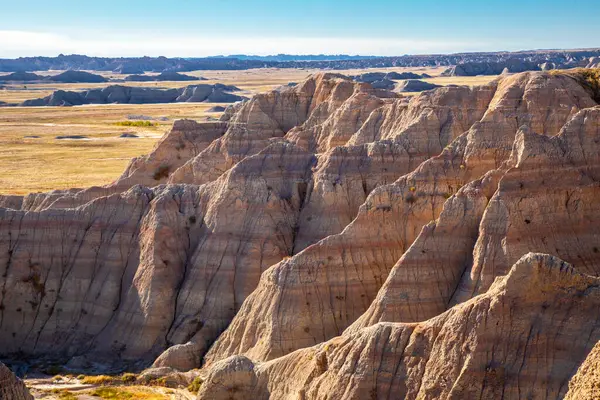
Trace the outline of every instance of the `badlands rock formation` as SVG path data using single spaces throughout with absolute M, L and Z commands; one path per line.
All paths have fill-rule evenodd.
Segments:
M 156 72 L 208 70 L 241 70 L 255 68 L 295 68 L 318 69 L 355 69 L 397 67 L 421 67 L 452 66 L 469 63 L 486 64 L 499 64 L 500 71 L 511 64 L 523 62 L 529 63 L 537 70 L 541 64 L 551 64 L 553 68 L 571 68 L 588 66 L 590 59 L 600 56 L 600 48 L 557 50 L 539 50 L 512 52 L 476 52 L 445 54 L 391 56 L 386 57 L 336 55 L 283 55 L 268 56 L 236 55 L 228 57 L 212 57 L 187 59 L 159 57 L 116 58 L 91 57 L 83 55 L 60 55 L 56 57 L 23 57 L 15 59 L 0 59 L 0 72 L 59 70 L 73 69 L 82 70 L 111 71 L 124 74 L 141 74 L 145 71 Z M 411 79 L 409 78 L 389 78 L 393 79 Z
M 600 343 L 597 343 L 582 364 L 573 378 L 569 381 L 569 390 L 564 398 L 567 400 L 590 400 L 600 398 Z
M 169 72 L 164 72 L 157 75 L 130 75 L 124 78 L 125 81 L 187 81 L 202 80 L 206 80 L 205 78 L 182 74 L 172 71 L 167 71 Z
M 418 323 L 379 323 L 361 330 L 262 364 L 255 364 L 244 356 L 233 356 L 214 364 L 207 375 L 199 393 L 198 399 L 227 399 L 231 398 L 280 399 L 378 399 L 382 398 L 439 399 L 562 398 L 567 391 L 569 379 L 600 337 L 597 320 L 589 316 L 597 313 L 600 302 L 599 279 L 579 274 L 569 265 L 552 256 L 529 253 L 519 260 L 505 276 L 496 280 L 487 292 L 455 307 L 437 317 Z
M 24 383 L 13 374 L 4 364 L 0 363 L 0 399 L 13 400 L 28 400 L 33 399 L 29 392 Z
M 416 79 L 409 79 L 411 80 L 406 80 L 402 82 L 396 87 L 396 91 L 401 92 L 417 92 L 434 89 L 441 86 Z
M 150 155 L 133 160 L 123 175 L 110 186 L 0 198 L 0 355 L 47 359 L 81 365 L 101 362 L 109 368 L 171 367 L 182 371 L 203 366 L 200 399 L 239 398 L 503 398 L 562 398 L 570 380 L 600 337 L 598 322 L 600 257 L 600 213 L 595 203 L 600 193 L 600 110 L 596 75 L 581 71 L 576 74 L 533 72 L 504 76 L 482 87 L 442 87 L 407 98 L 336 74 L 318 74 L 297 85 L 262 94 L 228 108 L 218 122 L 178 121 Z
M 82 71 L 74 71 L 70 70 L 56 75 L 46 76 L 25 72 L 16 72 L 9 74 L 0 76 L 0 81 L 10 82 L 13 81 L 28 82 L 32 81 L 49 82 L 72 83 L 100 83 L 109 81 L 103 76 Z
M 27 100 L 19 105 L 24 106 L 70 106 L 88 104 L 111 104 L 115 103 L 128 104 L 191 102 L 237 102 L 245 99 L 244 97 L 230 93 L 239 91 L 238 87 L 219 84 L 210 85 L 206 84 L 199 84 L 177 89 L 161 89 L 113 85 L 100 89 L 92 89 L 81 92 L 58 90 L 43 98 Z

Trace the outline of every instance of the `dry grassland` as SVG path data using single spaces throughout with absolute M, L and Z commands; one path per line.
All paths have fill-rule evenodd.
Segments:
M 205 111 L 216 104 L 198 103 L 177 103 L 173 104 L 127 105 L 90 105 L 74 107 L 0 107 L 0 194 L 24 194 L 32 192 L 107 184 L 115 180 L 121 173 L 131 158 L 150 152 L 155 143 L 169 128 L 175 119 L 186 118 L 200 120 L 219 116 Z M 193 71 L 185 74 L 206 77 L 209 81 L 187 82 L 119 82 L 125 85 L 167 88 L 184 86 L 196 83 L 220 83 L 237 86 L 244 90 L 241 94 L 249 97 L 257 93 L 264 92 L 291 82 L 297 82 L 318 71 L 306 69 L 257 69 L 242 71 Z M 58 89 L 67 90 L 83 90 L 111 85 L 115 82 L 95 84 L 84 83 L 76 84 L 44 83 L 34 84 L 8 85 L 0 91 L 0 101 L 12 103 L 45 96 Z M 427 73 L 434 76 L 425 80 L 439 84 L 479 84 L 488 82 L 495 77 L 465 77 L 447 78 L 438 76 L 444 68 L 382 68 L 378 69 L 331 71 L 348 75 L 359 74 L 363 72 L 386 71 Z M 155 118 L 156 127 L 141 127 L 119 126 L 119 122 L 127 121 L 129 115 L 141 115 Z M 125 132 L 134 133 L 140 138 L 125 139 L 118 137 Z M 55 139 L 66 135 L 82 135 L 87 139 Z M 124 75 L 100 73 L 110 78 L 123 79 Z M 56 74 L 62 71 L 46 71 L 37 73 L 49 75 Z M 159 117 L 167 117 L 167 121 L 159 121 Z

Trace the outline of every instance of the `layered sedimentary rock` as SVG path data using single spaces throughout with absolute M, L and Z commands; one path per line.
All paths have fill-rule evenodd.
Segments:
M 106 71 L 112 71 L 125 74 L 139 74 L 145 71 L 161 72 L 170 71 L 221 70 L 240 70 L 256 68 L 287 68 L 332 69 L 340 70 L 391 67 L 422 67 L 449 66 L 467 63 L 495 63 L 515 60 L 535 63 L 533 64 L 551 63 L 561 68 L 568 68 L 585 66 L 590 58 L 600 56 L 600 49 L 590 49 L 537 50 L 513 52 L 475 52 L 446 54 L 389 56 L 383 57 L 338 55 L 333 56 L 321 55 L 292 55 L 256 56 L 240 55 L 229 57 L 213 57 L 188 59 L 159 57 L 125 58 L 113 58 L 91 57 L 79 55 L 60 55 L 56 57 L 23 57 L 16 59 L 0 59 L 0 70 L 5 72 L 22 71 L 62 70 L 68 69 Z
M 528 71 L 535 71 L 540 70 L 539 62 L 524 60 L 517 58 L 511 58 L 506 60 L 494 62 L 465 62 L 449 68 L 442 73 L 442 76 L 465 76 L 488 75 L 498 75 L 504 72 L 514 73 Z
M 179 72 L 170 71 L 164 72 L 157 75 L 130 75 L 124 78 L 125 81 L 137 81 L 141 82 L 152 81 L 187 81 L 202 80 L 206 80 L 205 78 L 183 74 L 177 73 Z
M 581 365 L 577 372 L 569 382 L 569 390 L 564 400 L 591 400 L 600 398 L 600 343 L 597 343 Z
M 417 92 L 434 89 L 441 86 L 416 79 L 409 79 L 402 82 L 396 87 L 396 91 L 401 92 Z
M 469 130 L 458 137 L 437 156 L 425 161 L 413 171 L 392 184 L 376 188 L 361 207 L 356 218 L 340 234 L 330 236 L 265 272 L 257 289 L 247 300 L 230 326 L 213 347 L 207 357 L 208 363 L 232 354 L 246 354 L 253 359 L 266 360 L 286 354 L 297 349 L 315 344 L 340 334 L 367 310 L 394 265 L 411 245 L 426 224 L 440 216 L 447 199 L 468 182 L 502 166 L 509 158 L 517 130 L 522 126 L 530 126 L 541 134 L 555 135 L 578 110 L 597 104 L 577 82 L 569 77 L 528 73 L 507 78 L 488 87 L 487 110 Z M 414 126 L 410 124 L 398 139 L 414 133 Z M 445 89 L 470 94 L 461 88 Z M 421 139 L 427 130 L 419 128 Z M 454 277 L 461 277 L 461 271 L 456 271 Z M 434 127 L 440 127 L 437 117 Z M 597 129 L 594 120 L 589 125 Z M 424 280 L 428 275 L 418 273 Z
M 162 89 L 113 85 L 99 89 L 92 89 L 81 92 L 58 90 L 43 98 L 27 100 L 19 105 L 24 106 L 71 106 L 89 104 L 136 104 L 159 103 L 192 102 L 234 102 L 243 100 L 246 98 L 232 93 L 240 90 L 236 87 L 219 84 L 210 85 L 206 84 L 198 84 L 176 89 Z
M 387 398 L 428 399 L 562 398 L 568 390 L 568 381 L 600 337 L 596 315 L 600 302 L 599 279 L 578 273 L 569 265 L 552 256 L 529 253 L 519 260 L 505 277 L 497 279 L 487 292 L 455 307 L 437 317 L 418 323 L 379 323 L 347 336 L 338 337 L 317 346 L 300 350 L 269 362 L 255 365 L 245 357 L 236 356 L 220 361 L 209 371 L 198 395 L 198 399 L 225 399 L 233 393 L 236 398 L 275 399 L 315 399 L 320 398 L 349 399 L 374 399 Z
M 599 113 L 593 76 L 535 72 L 502 77 L 482 87 L 443 87 L 407 98 L 334 74 L 319 74 L 293 86 L 281 88 L 227 108 L 219 122 L 178 121 L 150 155 L 135 159 L 117 181 L 106 187 L 0 197 L 0 355 L 101 363 L 119 368 L 168 367 L 184 370 L 204 366 L 205 383 L 200 398 L 219 398 L 220 389 L 247 399 L 250 394 L 259 398 L 319 398 L 330 392 L 337 398 L 386 397 L 388 391 L 412 398 L 472 398 L 471 385 L 485 398 L 504 390 L 508 397 L 561 397 L 566 391 L 566 384 L 597 340 L 595 279 L 578 274 L 552 256 L 524 255 L 532 251 L 557 255 L 585 274 L 598 274 L 598 214 L 593 204 L 598 195 Z M 533 367 L 548 366 L 546 381 Z M 576 310 L 568 323 L 566 309 Z
M 29 392 L 24 383 L 13 374 L 4 364 L 0 363 L 0 399 L 13 400 L 33 400 L 33 396 L 31 396 Z

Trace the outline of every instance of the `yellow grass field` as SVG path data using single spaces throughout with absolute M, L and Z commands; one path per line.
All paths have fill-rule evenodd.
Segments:
M 149 153 L 157 140 L 168 130 L 175 119 L 188 118 L 200 121 L 218 115 L 205 112 L 216 104 L 205 103 L 176 103 L 172 104 L 129 105 L 91 105 L 72 107 L 0 107 L 0 194 L 25 194 L 31 192 L 109 184 L 120 175 L 131 158 Z M 194 71 L 187 74 L 206 77 L 209 81 L 195 82 L 122 82 L 118 84 L 166 88 L 180 87 L 196 83 L 220 83 L 239 86 L 243 91 L 242 95 L 249 97 L 257 93 L 264 92 L 290 82 L 297 82 L 318 71 L 302 69 L 257 69 L 242 71 Z M 0 92 L 0 101 L 12 103 L 45 96 L 58 89 L 67 90 L 82 90 L 116 84 L 109 82 L 97 84 L 64 84 L 50 83 L 23 85 L 7 84 Z M 438 76 L 444 68 L 384 68 L 380 69 L 331 71 L 348 75 L 377 71 L 411 71 L 433 75 L 427 81 L 443 85 L 454 84 L 483 84 L 495 77 L 467 77 L 447 78 Z M 149 127 L 121 126 L 116 123 L 127 121 L 130 115 L 141 115 L 154 118 L 157 126 Z M 55 139 L 67 135 L 82 135 L 87 139 Z M 125 132 L 135 133 L 139 138 L 119 138 Z M 125 76 L 103 73 L 104 76 L 120 79 Z M 62 71 L 46 71 L 40 74 L 56 74 Z M 166 122 L 157 119 L 166 116 Z

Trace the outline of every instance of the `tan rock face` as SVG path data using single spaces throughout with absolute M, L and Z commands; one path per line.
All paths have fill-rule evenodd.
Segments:
M 600 344 L 597 343 L 581 365 L 577 372 L 569 382 L 569 389 L 565 398 L 567 400 L 590 400 L 600 398 Z
M 354 325 L 351 331 L 382 321 L 419 321 L 438 315 L 450 306 L 464 301 L 487 290 L 496 277 L 504 275 L 508 270 L 510 264 L 529 251 L 557 254 L 585 273 L 597 275 L 600 256 L 595 238 L 598 234 L 598 214 L 594 199 L 600 194 L 598 182 L 600 107 L 582 110 L 570 120 L 558 135 L 551 138 L 523 131 L 517 135 L 512 154 L 505 167 L 488 173 L 483 180 L 472 181 L 447 201 L 436 223 L 424 228 L 419 237 L 397 263 L 369 309 Z M 537 229 L 532 224 L 535 219 L 539 224 Z
M 498 82 L 496 90 L 488 89 L 493 95 L 483 116 L 466 132 L 458 137 L 438 155 L 429 159 L 391 185 L 380 186 L 371 192 L 355 218 L 340 234 L 329 236 L 290 259 L 278 264 L 264 274 L 257 289 L 248 299 L 229 327 L 212 348 L 206 358 L 208 363 L 233 354 L 245 354 L 255 360 L 267 360 L 278 357 L 300 348 L 310 346 L 339 335 L 368 309 L 392 268 L 419 235 L 423 227 L 440 216 L 447 199 L 470 181 L 500 167 L 509 160 L 517 131 L 521 125 L 535 127 L 541 134 L 556 135 L 579 109 L 596 105 L 584 89 L 572 78 L 534 73 L 526 73 L 509 77 Z M 448 307 L 471 252 L 454 256 L 462 263 L 442 277 L 444 288 L 435 288 L 435 281 L 429 288 L 436 296 L 425 301 L 438 304 L 429 310 L 414 311 L 423 304 L 406 305 L 407 313 L 399 321 L 418 321 L 435 316 Z M 475 212 L 475 221 L 464 227 L 467 242 L 476 240 L 479 215 Z M 429 280 L 429 275 L 413 270 L 414 278 L 406 282 L 401 274 L 401 285 L 413 285 L 418 279 Z M 491 279 L 506 272 L 511 264 L 528 251 L 526 244 L 499 274 L 491 274 Z M 475 207 L 482 213 L 489 199 L 484 196 L 478 204 L 467 203 L 461 207 Z M 412 137 L 412 125 L 405 133 L 399 132 L 396 141 Z M 473 210 L 462 210 L 458 201 L 454 213 L 472 214 Z M 487 183 L 486 196 L 496 191 Z M 472 91 L 456 88 L 461 93 L 472 95 Z M 447 254 L 441 252 L 440 259 L 446 261 Z M 439 132 L 434 128 L 433 134 L 439 138 Z M 372 316 L 365 316 L 365 321 L 371 321 Z M 456 225 L 447 231 L 454 233 Z M 438 274 L 436 266 L 430 268 Z M 425 291 L 423 297 L 431 296 Z M 440 297 L 439 290 L 445 291 Z
M 486 293 L 457 306 L 435 318 L 419 323 L 379 323 L 348 336 L 338 337 L 317 346 L 300 350 L 269 362 L 254 366 L 246 361 L 243 379 L 210 379 L 214 377 L 230 376 L 239 370 L 239 356 L 220 361 L 210 370 L 198 399 L 221 399 L 232 388 L 243 392 L 247 398 L 307 399 L 328 398 L 344 399 L 395 398 L 417 399 L 484 398 L 562 398 L 566 393 L 568 380 L 600 337 L 596 320 L 588 317 L 596 314 L 600 301 L 597 278 L 576 273 L 571 266 L 554 257 L 530 253 L 518 261 L 506 276 L 497 280 Z
M 600 109 L 577 80 L 560 74 L 528 73 L 502 77 L 486 86 L 441 88 L 407 99 L 334 74 L 319 74 L 296 86 L 270 92 L 231 107 L 219 123 L 177 122 L 149 156 L 134 160 L 120 179 L 107 187 L 0 198 L 0 355 L 102 362 L 117 367 L 136 368 L 154 365 L 157 371 L 187 370 L 204 365 L 201 398 L 353 398 L 429 398 L 560 397 L 566 393 L 566 383 L 598 339 L 596 279 L 578 274 L 552 256 L 525 255 L 532 251 L 557 255 L 583 273 L 596 275 L 600 257 L 596 248 L 600 215 L 597 210 Z
M 13 400 L 32 400 L 33 396 L 29 392 L 24 383 L 13 374 L 4 364 L 0 363 L 0 399 Z

